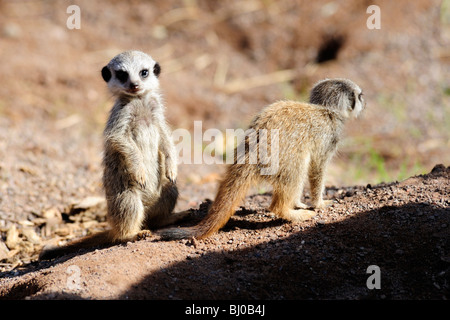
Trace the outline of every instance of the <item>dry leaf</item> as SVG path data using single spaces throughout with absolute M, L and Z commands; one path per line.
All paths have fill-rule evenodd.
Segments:
M 14 256 L 20 252 L 20 250 L 18 249 L 13 249 L 15 250 L 10 250 L 8 253 L 8 259 L 10 259 L 14 257 Z
M 6 244 L 9 249 L 15 249 L 19 243 L 20 241 L 19 237 L 19 233 L 15 225 L 13 224 L 7 232 L 6 237 Z
M 36 218 L 33 220 L 33 224 L 36 226 L 40 226 L 46 223 L 47 220 L 43 218 Z
M 3 243 L 5 242 L 0 240 L 0 261 L 9 258 L 9 250 L 5 243 Z
M 43 211 L 42 216 L 43 217 L 47 219 L 53 218 L 62 219 L 60 211 L 56 208 L 54 207 L 52 207 Z
M 29 227 L 34 225 L 34 223 L 28 220 L 22 220 L 18 221 L 19 224 L 25 227 Z
M 27 227 L 22 230 L 23 235 L 27 238 L 27 240 L 34 244 L 38 244 L 41 243 L 41 239 L 40 238 L 36 233 L 33 227 Z

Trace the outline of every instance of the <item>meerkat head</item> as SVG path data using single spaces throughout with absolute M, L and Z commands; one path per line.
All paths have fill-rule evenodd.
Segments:
M 356 118 L 365 107 L 365 102 L 363 98 L 363 94 L 361 88 L 353 82 L 347 79 L 337 79 L 328 79 L 322 80 L 315 84 L 315 85 L 311 91 L 310 99 L 310 103 L 326 106 L 340 112 L 345 118 Z
M 101 73 L 103 78 L 108 85 L 109 90 L 116 96 L 139 96 L 145 94 L 150 91 L 158 91 L 159 87 L 159 82 L 158 78 L 161 71 L 161 66 L 148 55 L 139 51 L 127 51 L 117 55 L 102 69 Z

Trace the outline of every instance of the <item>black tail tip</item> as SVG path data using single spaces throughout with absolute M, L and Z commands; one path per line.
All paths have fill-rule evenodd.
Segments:
M 49 248 L 44 247 L 40 253 L 39 256 L 39 261 L 50 260 L 64 255 L 65 253 L 62 249 L 61 247 L 47 247 Z

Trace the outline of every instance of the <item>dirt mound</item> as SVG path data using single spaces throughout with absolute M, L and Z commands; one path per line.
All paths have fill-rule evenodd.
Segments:
M 164 242 L 154 238 L 62 257 L 53 261 L 30 264 L 25 270 L 5 273 L 0 280 L 0 297 L 6 299 L 262 299 L 448 299 L 450 263 L 450 168 L 438 165 L 429 174 L 413 177 L 401 182 L 361 187 L 327 188 L 327 197 L 336 201 L 333 206 L 319 212 L 312 221 L 292 224 L 276 218 L 265 210 L 270 201 L 270 194 L 248 196 L 244 204 L 223 230 L 207 239 Z M 372 283 L 370 266 L 378 266 L 380 288 L 368 289 Z M 203 216 L 207 204 L 192 212 L 194 218 Z

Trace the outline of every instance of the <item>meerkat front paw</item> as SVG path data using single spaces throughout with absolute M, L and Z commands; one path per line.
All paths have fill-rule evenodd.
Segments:
M 135 171 L 134 178 L 137 183 L 138 183 L 141 188 L 145 188 L 146 186 L 146 172 L 145 167 L 141 166 L 141 168 L 140 166 L 136 172 Z
M 176 183 L 177 173 L 177 165 L 172 163 L 171 161 L 166 161 L 166 167 L 165 174 L 167 179 L 169 179 L 172 183 Z

